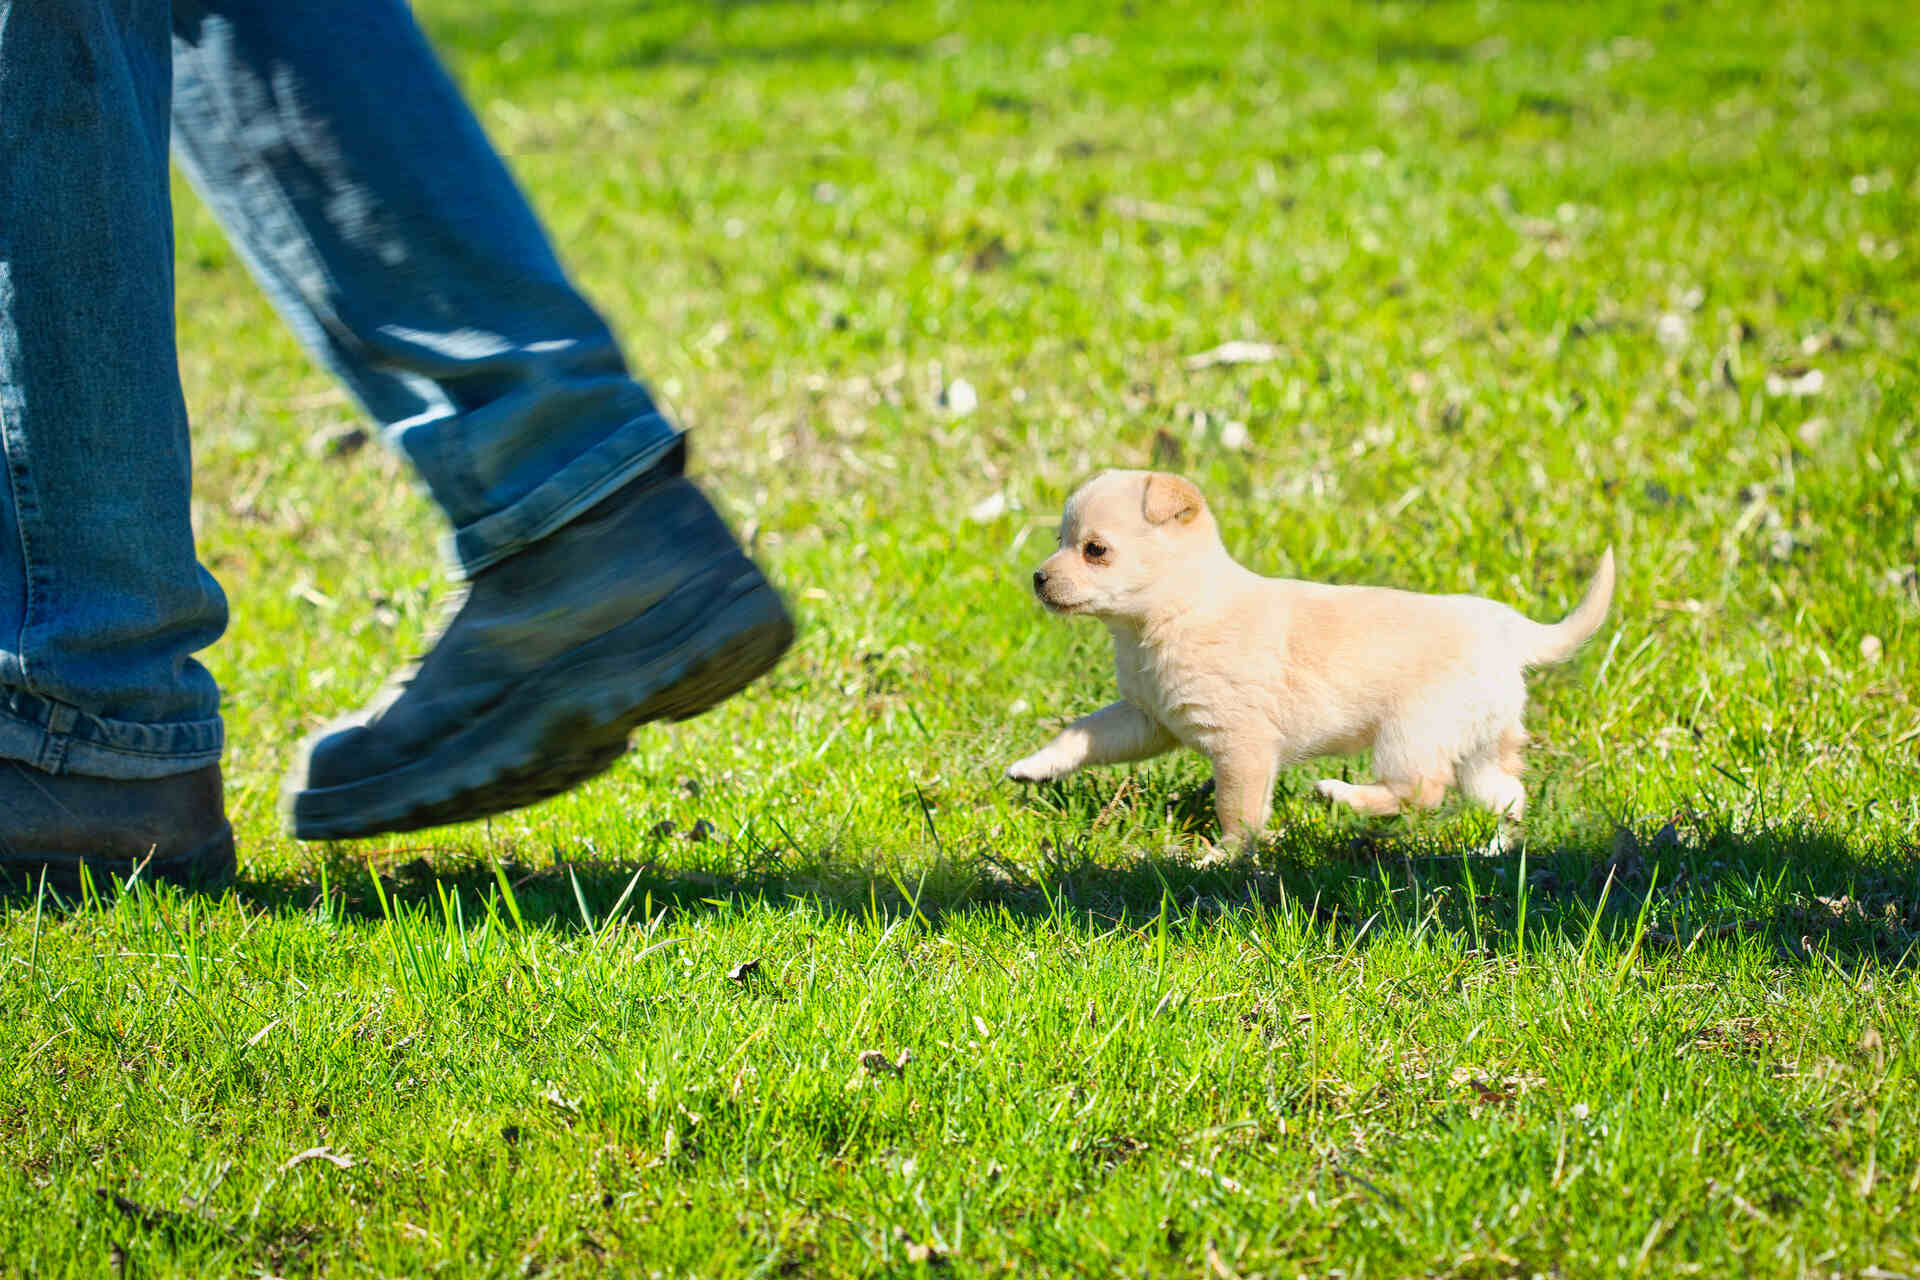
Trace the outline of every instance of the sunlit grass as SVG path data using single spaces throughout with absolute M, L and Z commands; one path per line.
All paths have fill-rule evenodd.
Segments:
M 1905 1274 L 1919 1272 L 1914 951 L 1920 755 L 1920 367 L 1920 63 L 1895 6 L 1125 6 L 670 4 L 633 9 L 548 1 L 423 5 L 423 16 L 634 361 L 693 432 L 694 465 L 794 600 L 802 639 L 774 676 L 708 718 L 647 732 L 610 776 L 552 804 L 473 827 L 318 849 L 284 839 L 273 812 L 279 775 L 305 729 L 362 700 L 423 639 L 438 528 L 393 458 L 309 447 L 356 412 L 280 330 L 203 210 L 178 191 L 182 365 L 196 428 L 201 552 L 233 596 L 234 629 L 208 656 L 227 692 L 229 804 L 242 839 L 241 883 L 212 900 L 141 891 L 98 905 L 15 899 L 0 914 L 0 1269 L 51 1275 L 1060 1273 L 1263 1275 Z M 1196 867 L 1211 821 L 1204 761 L 1181 755 L 1022 793 L 999 781 L 1004 764 L 1113 692 L 1105 634 L 1043 617 L 1022 585 L 1072 484 L 1103 465 L 1178 467 L 1206 487 L 1234 553 L 1263 572 L 1493 595 L 1542 618 L 1564 612 L 1607 544 L 1622 557 L 1616 618 L 1580 659 L 1535 681 L 1529 837 L 1521 854 L 1485 858 L 1486 820 L 1459 809 L 1374 825 L 1309 804 L 1311 770 L 1282 777 L 1272 841 L 1255 868 Z M 1256 363 L 1190 368 L 1187 358 L 1233 338 L 1271 344 Z

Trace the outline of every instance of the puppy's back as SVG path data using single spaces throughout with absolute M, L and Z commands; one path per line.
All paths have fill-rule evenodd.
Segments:
M 1486 658 L 1490 641 L 1505 652 L 1515 649 L 1515 624 L 1528 621 L 1509 607 L 1480 597 L 1461 595 L 1442 596 L 1375 587 L 1290 583 L 1289 635 L 1292 663 L 1304 671 L 1347 683 L 1362 674 L 1371 685 L 1416 690 L 1468 670 Z M 1517 661 L 1504 655 L 1502 660 L 1517 666 Z

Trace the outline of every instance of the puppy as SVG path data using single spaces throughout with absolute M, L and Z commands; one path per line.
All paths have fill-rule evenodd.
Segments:
M 1609 547 L 1580 603 L 1562 622 L 1543 625 L 1491 600 L 1263 578 L 1231 559 L 1200 491 L 1181 476 L 1110 470 L 1087 482 L 1067 501 L 1056 550 L 1033 574 L 1033 590 L 1051 613 L 1098 617 L 1113 635 L 1120 700 L 1069 725 L 1045 747 L 1009 767 L 1006 776 L 1022 783 L 1060 778 L 1084 766 L 1144 759 L 1183 745 L 1207 755 L 1214 769 L 1216 810 L 1224 844 L 1235 850 L 1252 845 L 1268 823 L 1278 769 L 1313 758 L 1372 749 L 1376 782 L 1360 785 L 1324 778 L 1318 793 L 1370 816 L 1437 805 L 1451 785 L 1501 816 L 1503 829 L 1526 810 L 1522 755 L 1526 669 L 1565 660 L 1602 625 L 1616 577 Z

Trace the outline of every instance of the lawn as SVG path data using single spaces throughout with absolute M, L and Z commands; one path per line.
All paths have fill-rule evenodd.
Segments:
M 1212 5 L 422 2 L 419 10 L 582 281 L 693 439 L 694 466 L 792 598 L 802 636 L 776 675 L 702 720 L 644 731 L 619 767 L 571 796 L 484 824 L 339 846 L 298 846 L 277 829 L 277 782 L 298 741 L 419 647 L 440 577 L 435 516 L 392 456 L 354 443 L 355 409 L 282 330 L 192 193 L 176 188 L 182 369 L 195 426 L 201 554 L 231 593 L 234 627 L 206 657 L 224 685 L 240 881 L 219 897 L 137 889 L 109 902 L 0 901 L 0 1273 L 46 1276 L 1143 1274 L 1920 1276 L 1920 42 L 1896 3 Z M 1622 564 L 1615 618 L 1579 659 L 1536 679 L 1527 841 L 1491 857 L 1488 819 L 1462 808 L 1374 823 L 1312 804 L 1312 779 L 1366 766 L 1338 760 L 1282 776 L 1272 838 L 1252 865 L 1206 866 L 1206 763 L 1185 754 L 1022 792 L 1000 770 L 1113 691 L 1105 633 L 1043 616 L 1025 586 L 1073 484 L 1106 465 L 1178 468 L 1207 489 L 1235 555 L 1266 573 L 1492 595 L 1543 619 L 1564 613 L 1608 544 Z M 1192 360 L 1230 340 L 1265 344 L 1244 364 Z

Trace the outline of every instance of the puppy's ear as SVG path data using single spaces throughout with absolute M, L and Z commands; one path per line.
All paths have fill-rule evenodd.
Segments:
M 1183 477 L 1157 472 L 1147 476 L 1143 498 L 1143 516 L 1149 523 L 1158 526 L 1174 519 L 1183 524 L 1191 522 L 1204 507 L 1204 500 L 1198 488 Z

